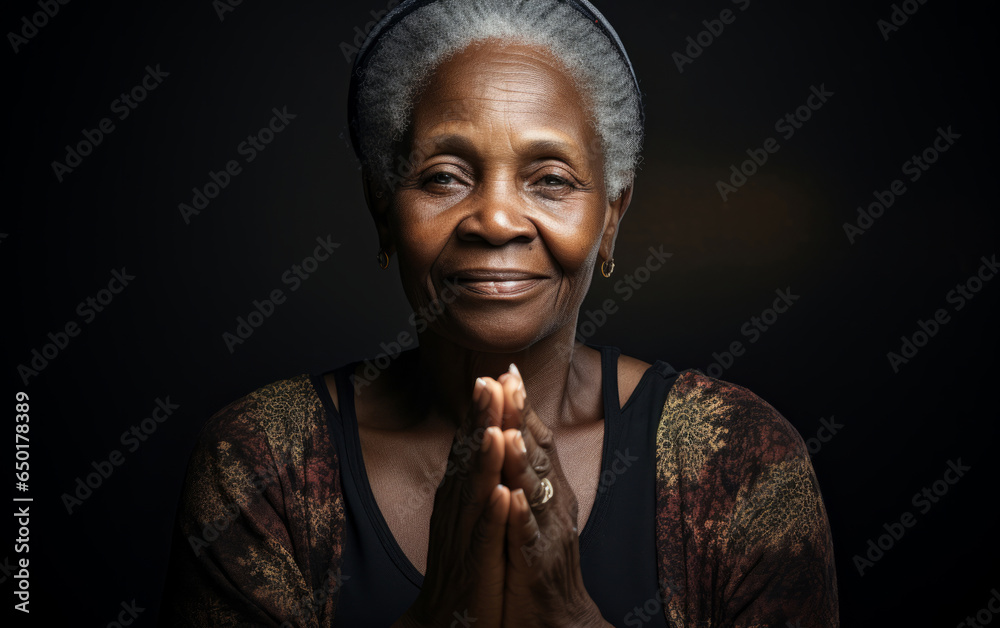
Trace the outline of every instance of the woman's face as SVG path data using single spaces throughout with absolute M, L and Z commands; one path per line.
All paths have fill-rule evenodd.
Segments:
M 383 248 L 397 255 L 403 286 L 413 310 L 430 323 L 431 330 L 470 350 L 501 352 L 519 351 L 568 324 L 574 326 L 597 260 L 611 256 L 618 223 L 630 199 L 631 190 L 609 203 L 604 182 L 604 163 L 598 135 L 588 122 L 588 105 L 550 52 L 529 45 L 476 44 L 441 65 L 415 104 L 409 139 L 410 154 L 396 164 L 408 175 L 381 199 L 368 192 Z

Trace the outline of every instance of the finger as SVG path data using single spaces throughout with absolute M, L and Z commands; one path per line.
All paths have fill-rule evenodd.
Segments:
M 487 591 L 493 588 L 502 590 L 506 570 L 505 543 L 506 526 L 509 513 L 510 494 L 508 488 L 500 484 L 504 450 L 503 434 L 496 425 L 490 425 L 489 409 L 496 406 L 492 397 L 498 393 L 499 384 L 487 377 L 482 385 L 480 426 L 476 428 L 470 439 L 474 452 L 469 476 L 463 480 L 463 521 L 459 528 L 468 532 L 458 538 L 468 539 L 470 563 L 479 577 L 478 586 Z M 488 601 L 486 607 L 477 607 L 477 612 L 491 617 L 502 610 L 502 600 L 494 600 L 492 604 Z
M 482 377 L 477 379 L 477 386 L 479 381 L 482 381 L 484 389 L 481 394 L 477 405 L 478 417 L 476 423 L 476 427 L 482 426 L 483 428 L 493 425 L 499 427 L 502 425 L 502 416 L 504 400 L 502 384 L 490 377 Z
M 491 413 L 495 412 L 498 404 L 497 396 L 501 394 L 501 385 L 491 378 L 486 377 L 477 379 L 475 392 L 479 415 L 475 423 L 477 427 L 469 434 L 464 435 L 463 441 L 458 447 L 466 452 L 452 452 L 472 457 L 468 476 L 463 482 L 464 502 L 472 512 L 473 518 L 470 524 L 479 518 L 490 502 L 495 488 L 500 482 L 504 454 L 503 437 L 499 428 L 490 424 L 495 422 Z
M 491 422 L 491 411 L 495 411 L 496 402 L 494 398 L 500 389 L 499 384 L 490 377 L 476 378 L 472 396 L 472 405 L 470 409 L 468 419 L 463 422 L 456 431 L 449 458 L 446 477 L 458 472 L 463 475 L 467 472 L 472 463 L 473 454 L 484 451 L 482 447 L 485 433 Z
M 505 399 L 504 412 L 502 429 L 517 429 L 523 432 L 530 432 L 538 443 L 549 452 L 553 451 L 553 439 L 551 430 L 545 425 L 533 410 L 530 404 L 523 379 L 515 364 L 511 363 L 508 372 L 500 376 L 498 381 L 502 382 Z
M 578 518 L 578 504 L 561 467 L 552 434 L 525 400 L 524 412 L 526 429 L 520 433 L 519 440 L 515 430 L 505 430 L 505 453 L 503 474 L 504 482 L 513 490 L 519 488 L 523 489 L 543 529 L 552 524 L 573 526 L 575 532 Z M 541 503 L 546 493 L 542 478 L 548 478 L 553 491 L 548 501 Z M 520 440 L 524 442 L 525 452 L 521 452 Z
M 474 417 L 470 423 L 457 430 L 453 441 L 442 484 L 441 500 L 451 503 L 455 513 L 461 512 L 460 518 L 464 531 L 470 532 L 486 508 L 495 487 L 500 483 L 504 451 L 502 434 L 496 426 L 489 426 L 489 409 L 496 406 L 495 394 L 499 392 L 500 385 L 490 378 L 479 378 L 473 391 Z
M 523 429 L 520 411 L 523 407 L 524 397 L 524 384 L 516 367 L 512 362 L 508 371 L 502 375 L 498 379 L 502 386 L 504 400 L 502 422 L 501 429 Z
M 548 514 L 554 512 L 565 513 L 576 531 L 576 524 L 578 516 L 578 503 L 562 469 L 552 433 L 530 408 L 526 406 L 526 429 L 520 433 L 525 443 L 526 455 L 530 469 L 535 473 L 540 487 L 542 478 L 548 478 L 552 485 L 553 495 L 546 504 L 549 508 L 535 507 L 534 512 L 542 517 L 543 527 L 553 520 Z M 535 503 L 542 498 L 543 493 L 539 488 L 525 489 L 530 503 Z M 559 514 L 556 519 L 562 518 Z
M 531 567 L 542 555 L 546 547 L 546 540 L 542 535 L 536 519 L 528 504 L 524 491 L 519 488 L 510 493 L 510 502 L 506 533 L 507 543 L 507 559 L 517 570 L 523 570 Z
M 509 489 L 501 484 L 496 484 L 491 492 L 488 503 L 475 527 L 472 539 L 472 551 L 475 563 L 481 567 L 482 573 L 491 575 L 499 581 L 503 579 L 504 566 L 505 560 L 506 531 L 508 524 L 511 495 Z
M 555 444 L 555 440 L 551 429 L 544 423 L 533 409 L 526 395 L 519 413 L 523 427 L 521 431 L 526 444 L 529 460 L 535 461 L 534 448 L 540 448 L 547 456 L 546 464 L 552 467 L 555 476 L 561 480 L 563 475 Z
M 474 454 L 472 469 L 469 479 L 476 487 L 477 502 L 486 503 L 490 501 L 492 492 L 496 485 L 500 484 L 505 450 L 502 432 L 495 426 L 491 426 L 483 430 L 477 446 L 477 440 L 474 436 L 470 445 L 473 449 L 479 448 Z
M 548 457 L 540 448 L 535 447 L 533 451 L 527 449 L 523 433 L 512 429 L 504 431 L 505 451 L 502 476 L 506 484 L 512 491 L 520 489 L 524 492 L 530 504 L 534 504 L 533 509 L 536 513 L 542 513 L 547 507 L 550 502 L 541 503 L 545 492 L 541 480 L 550 473 L 551 469 Z
M 471 527 L 482 515 L 490 503 L 496 486 L 500 483 L 504 452 L 503 437 L 498 427 L 491 425 L 492 419 L 490 413 L 497 405 L 495 397 L 499 394 L 500 384 L 490 378 L 478 378 L 476 385 L 476 398 L 479 414 L 475 429 L 456 438 L 452 450 L 452 456 L 462 460 L 468 460 L 467 471 L 458 480 L 461 484 L 463 507 L 469 511 L 466 524 Z M 449 472 L 453 469 L 449 464 Z
M 510 407 L 512 399 L 515 405 L 512 413 L 514 417 L 511 423 L 517 424 L 525 443 L 527 457 L 531 465 L 537 467 L 542 466 L 536 470 L 543 478 L 547 475 L 550 468 L 555 470 L 557 477 L 562 478 L 561 466 L 559 464 L 552 431 L 544 424 L 533 409 L 527 397 L 522 380 L 517 388 L 512 392 L 505 386 L 504 391 L 508 395 L 505 408 Z M 546 456 L 540 458 L 535 451 L 539 447 Z M 513 476 L 513 467 L 505 467 L 505 472 Z M 520 376 L 515 372 L 514 377 L 519 380 Z M 505 432 L 510 430 L 506 427 Z M 531 495 L 529 491 L 529 500 Z

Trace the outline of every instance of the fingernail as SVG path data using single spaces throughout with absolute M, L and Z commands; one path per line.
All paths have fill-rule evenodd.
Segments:
M 518 431 L 515 438 L 515 443 L 518 448 L 522 454 L 526 454 L 527 452 L 525 443 L 521 431 Z
M 530 511 L 530 506 L 528 502 L 527 498 L 523 490 L 524 489 L 519 489 L 520 493 L 519 499 L 522 510 Z
M 520 374 L 519 371 L 514 363 L 511 363 L 509 367 L 509 371 L 515 375 L 519 376 L 520 378 Z
M 502 491 L 498 491 L 497 489 L 502 487 L 502 484 L 498 484 L 494 489 L 492 497 L 490 501 L 490 506 L 492 506 L 499 502 L 502 495 Z
M 487 452 L 490 448 L 492 444 L 493 437 L 489 427 L 485 431 L 481 449 L 483 453 Z
M 512 498 L 518 502 L 519 506 L 523 507 L 527 505 L 526 497 L 525 497 L 523 489 L 518 488 L 512 494 Z
M 482 386 L 480 389 L 479 395 L 477 401 L 477 407 L 479 411 L 484 411 L 489 404 L 491 395 L 487 389 L 485 385 L 485 381 L 484 380 Z
M 473 400 L 478 402 L 480 396 L 482 391 L 485 387 L 485 381 L 481 378 L 477 378 L 475 383 L 473 396 Z

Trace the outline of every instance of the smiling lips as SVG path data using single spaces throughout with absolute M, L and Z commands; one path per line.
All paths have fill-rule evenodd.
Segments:
M 519 294 L 528 290 L 546 278 L 535 273 L 513 270 L 485 270 L 472 270 L 456 273 L 450 276 L 449 280 L 455 282 L 459 286 L 474 294 L 486 296 L 505 296 Z

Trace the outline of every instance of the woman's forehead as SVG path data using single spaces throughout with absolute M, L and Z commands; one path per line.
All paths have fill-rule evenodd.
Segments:
M 454 132 L 469 126 L 493 126 L 502 125 L 514 128 L 527 135 L 538 135 L 540 128 L 549 128 L 564 141 L 586 141 L 592 133 L 588 120 L 588 109 L 583 96 L 564 66 L 544 47 L 526 44 L 504 44 L 486 42 L 468 48 L 443 62 L 432 75 L 416 102 L 413 112 L 414 132 L 422 134 L 444 127 Z
M 474 43 L 444 60 L 429 77 L 424 92 L 438 90 L 459 90 L 472 87 L 482 90 L 517 90 L 536 85 L 546 89 L 571 92 L 568 96 L 579 98 L 580 94 L 576 88 L 572 77 L 562 62 L 548 49 L 540 45 L 527 43 L 504 43 L 493 39 Z

